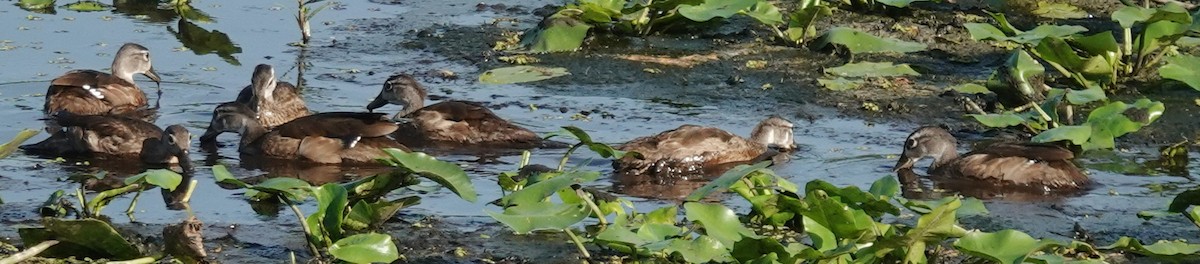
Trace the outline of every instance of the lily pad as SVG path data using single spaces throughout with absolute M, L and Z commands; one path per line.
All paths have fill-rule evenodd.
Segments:
M 100 2 L 94 1 L 80 1 L 65 5 L 64 7 L 69 10 L 81 12 L 89 12 L 102 11 L 106 10 L 110 7 Z
M 955 91 L 960 93 L 969 94 L 988 94 L 993 92 L 989 90 L 984 86 L 979 84 L 971 83 L 965 83 L 948 88 Z
M 818 82 L 821 86 L 834 91 L 841 91 L 853 89 L 857 88 L 864 82 L 860 80 L 851 80 L 840 77 L 836 79 L 818 79 Z
M 36 228 L 28 230 L 21 230 L 22 239 L 25 244 L 34 245 L 46 240 L 59 240 L 61 243 L 51 248 L 64 247 L 83 249 L 95 255 L 90 255 L 96 257 L 127 260 L 143 256 L 135 247 L 124 238 L 109 224 L 100 220 L 90 218 L 75 220 L 69 220 L 54 218 L 43 218 L 44 228 Z M 84 252 L 60 252 L 64 254 L 58 257 L 83 256 L 90 254 L 78 254 Z
M 547 202 L 521 204 L 506 208 L 503 213 L 498 213 L 484 210 L 488 215 L 512 229 L 515 233 L 524 234 L 538 230 L 559 230 L 570 227 L 586 218 L 591 214 L 591 210 L 584 204 L 558 204 Z
M 599 178 L 600 173 L 592 171 L 570 171 L 549 179 L 537 182 L 501 198 L 501 203 L 507 205 L 517 205 L 538 203 L 562 189 L 575 184 L 593 181 Z
M 329 253 L 338 259 L 353 263 L 390 263 L 400 258 L 397 248 L 388 234 L 368 233 L 366 234 L 359 234 L 347 237 L 336 242 L 328 249 Z
M 702 22 L 718 17 L 723 18 L 727 18 L 743 10 L 751 7 L 759 1 L 753 0 L 723 0 L 721 1 L 704 1 L 698 5 L 691 5 L 685 4 L 679 5 L 677 10 L 679 14 L 693 21 Z
M 765 0 L 760 0 L 750 8 L 741 12 L 751 17 L 765 25 L 772 26 L 777 26 L 784 23 L 782 12 L 781 14 L 780 9 L 770 2 Z
M 746 227 L 738 220 L 738 216 L 730 209 L 722 205 L 696 202 L 686 202 L 684 205 L 686 215 L 688 220 L 698 222 L 703 226 L 706 234 L 721 242 L 725 249 L 730 249 L 739 240 L 744 237 L 757 238 L 758 236 L 753 231 Z
M 54 6 L 55 0 L 21 0 L 17 3 L 22 9 L 31 10 L 35 10 L 46 9 L 50 8 Z
M 1135 239 L 1127 237 L 1120 237 L 1118 241 L 1109 246 L 1097 247 L 1100 249 L 1124 249 L 1138 254 L 1159 257 L 1183 257 L 1200 253 L 1200 244 L 1192 244 L 1180 241 L 1159 241 L 1153 244 L 1148 245 L 1144 245 L 1139 241 Z
M 473 185 L 468 177 L 461 167 L 455 164 L 438 160 L 434 157 L 421 152 L 405 152 L 397 149 L 389 148 L 384 150 L 391 158 L 391 160 L 398 163 L 409 170 L 417 174 L 434 181 L 449 189 L 463 199 L 469 202 L 473 202 L 477 200 L 477 195 Z
M 1064 140 L 1067 140 L 1076 145 L 1082 145 L 1086 143 L 1091 136 L 1092 130 L 1091 126 L 1081 125 L 1076 125 L 1072 126 L 1062 126 L 1045 131 L 1032 138 L 1031 141 L 1038 142 L 1052 142 Z
M 922 43 L 903 41 L 894 39 L 877 37 L 867 33 L 850 28 L 842 27 L 836 27 L 831 29 L 824 34 L 814 43 L 816 48 L 823 48 L 828 45 L 835 44 L 845 46 L 850 52 L 855 54 L 864 53 L 881 53 L 890 52 L 905 53 L 926 50 L 926 45 Z
M 531 33 L 527 33 L 525 38 L 522 39 L 522 43 L 530 47 L 530 51 L 537 52 L 553 52 L 572 51 L 578 49 L 582 44 L 585 37 L 592 26 L 584 22 L 578 17 L 584 14 L 576 9 L 563 9 L 549 17 L 545 18 L 537 29 Z
M 1014 126 L 1024 123 L 1025 119 L 1022 115 L 1010 113 L 1004 114 L 974 114 L 968 115 L 984 125 L 990 127 L 1001 127 L 999 128 Z
M 897 65 L 890 62 L 860 62 L 858 63 L 850 63 L 837 67 L 825 69 L 825 73 L 843 77 L 877 77 L 900 76 L 919 76 L 920 74 L 914 70 L 907 64 L 901 64 Z
M 1030 12 L 1037 16 L 1048 18 L 1063 19 L 1071 19 L 1084 18 L 1088 17 L 1088 13 L 1075 6 L 1065 3 L 1059 3 L 1037 2 L 1037 8 Z
M 529 82 L 543 80 L 571 74 L 565 68 L 557 67 L 552 68 L 535 66 L 521 65 L 523 66 L 516 66 L 493 69 L 485 72 L 479 76 L 480 83 L 493 84 L 507 84 Z
M 1161 77 L 1165 79 L 1177 80 L 1186 84 L 1193 89 L 1200 90 L 1200 57 L 1188 55 L 1177 55 L 1166 58 L 1167 64 L 1161 67 L 1158 71 Z
M 711 181 L 704 186 L 695 190 L 686 197 L 685 201 L 695 202 L 700 200 L 715 192 L 723 191 L 753 172 L 763 169 L 770 165 L 771 161 L 764 161 L 750 165 L 740 165 L 728 170 L 716 179 Z
M 125 179 L 125 184 L 132 184 L 144 179 L 148 183 L 172 191 L 179 185 L 182 180 L 183 176 L 173 171 L 166 169 L 153 169 Z
M 1029 254 L 1038 249 L 1040 245 L 1039 240 L 1032 237 L 1022 232 L 1014 230 L 1003 230 L 998 232 L 992 233 L 977 231 L 972 231 L 968 233 L 954 242 L 955 248 L 972 255 L 1000 263 L 1011 264 L 1018 264 L 1023 263 L 1025 259 Z

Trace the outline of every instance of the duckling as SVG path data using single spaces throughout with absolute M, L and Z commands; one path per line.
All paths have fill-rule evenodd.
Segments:
M 20 146 L 25 152 L 51 156 L 108 156 L 123 159 L 137 159 L 144 163 L 153 165 L 178 164 L 186 171 L 192 170 L 188 156 L 191 135 L 183 125 L 170 125 L 164 130 L 153 124 L 139 119 L 125 116 L 97 115 L 79 115 L 65 111 L 61 111 L 50 116 L 65 129 L 38 143 Z
M 237 131 L 215 129 L 211 123 L 215 123 L 220 111 L 225 111 L 238 107 L 231 104 L 239 104 L 248 107 L 257 121 L 264 126 L 269 129 L 300 117 L 310 114 L 305 103 L 299 94 L 298 89 L 289 83 L 277 81 L 272 66 L 265 64 L 258 64 L 252 76 L 251 84 L 243 88 L 235 101 L 221 104 L 214 111 L 213 118 L 205 132 L 200 138 L 201 144 L 213 144 L 219 135 L 224 132 L 235 132 Z
M 65 111 L 79 115 L 125 114 L 138 112 L 147 106 L 147 99 L 145 94 L 136 84 L 133 79 L 133 74 L 142 74 L 156 83 L 160 84 L 161 79 L 152 67 L 149 50 L 143 46 L 133 43 L 126 43 L 118 51 L 112 63 L 111 74 L 92 70 L 72 70 L 52 80 L 51 85 L 46 93 L 43 111 L 47 116 L 60 111 Z
M 459 101 L 445 101 L 427 106 L 423 104 L 428 92 L 411 75 L 399 74 L 390 77 L 384 84 L 380 93 L 366 108 L 370 111 L 389 104 L 403 105 L 403 109 L 392 118 L 403 121 L 396 137 L 403 144 L 411 147 L 434 145 L 469 145 L 481 147 L 496 148 L 525 149 L 541 147 L 567 147 L 559 142 L 544 140 L 532 131 L 513 124 L 499 117 L 487 108 L 475 102 Z
M 219 110 L 211 126 L 223 131 L 237 131 L 241 136 L 239 151 L 249 157 L 289 160 L 298 160 L 302 158 L 310 162 L 326 164 L 374 164 L 375 159 L 386 155 L 382 148 L 395 148 L 408 151 L 404 146 L 387 136 L 397 130 L 397 125 L 387 119 L 385 114 L 377 113 L 330 112 L 311 115 L 298 118 L 268 130 L 252 116 L 254 112 L 244 105 L 232 105 Z
M 773 114 L 759 123 L 752 131 L 750 140 L 717 128 L 692 125 L 686 125 L 651 136 L 638 138 L 616 147 L 619 150 L 636 152 L 641 155 L 627 155 L 613 163 L 614 169 L 618 174 L 651 175 L 675 177 L 693 174 L 714 174 L 729 168 L 734 164 L 769 159 L 782 152 L 792 151 L 795 147 L 792 122 Z
M 936 126 L 924 126 L 913 132 L 905 141 L 904 150 L 893 169 L 895 171 L 912 168 L 917 161 L 925 157 L 933 157 L 933 162 L 929 169 L 929 174 L 950 179 L 986 182 L 999 186 L 1030 187 L 1046 190 L 1076 190 L 1085 188 L 1092 182 L 1070 160 L 1075 157 L 1071 151 L 1051 144 L 1001 142 L 993 143 L 959 157 L 956 148 L 956 140 L 946 129 Z

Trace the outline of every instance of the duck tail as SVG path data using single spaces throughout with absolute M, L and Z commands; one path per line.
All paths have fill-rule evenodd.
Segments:
M 40 155 L 49 155 L 58 156 L 69 153 L 73 150 L 72 145 L 67 136 L 65 131 L 57 131 L 47 138 L 39 142 L 20 146 L 18 148 L 29 154 Z

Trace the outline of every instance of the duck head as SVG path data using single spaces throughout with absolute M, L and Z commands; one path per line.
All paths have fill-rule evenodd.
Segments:
M 174 157 L 185 173 L 193 170 L 189 157 L 189 151 L 191 134 L 186 128 L 181 125 L 176 124 L 167 127 L 164 131 L 162 137 L 162 149 L 166 151 L 166 153 Z
M 254 111 L 258 112 L 258 105 L 260 101 L 271 101 L 277 84 L 277 80 L 272 66 L 265 64 L 260 64 L 256 66 L 251 79 L 252 90 L 254 95 L 257 100 L 251 100 L 250 102 Z
M 759 123 L 752 131 L 750 139 L 755 142 L 760 143 L 769 147 L 787 151 L 795 148 L 793 133 L 794 124 L 789 121 L 777 115 L 772 115 Z
M 247 106 L 243 104 L 232 102 L 228 102 L 220 105 L 214 109 L 210 124 L 205 133 L 200 138 L 201 146 L 215 146 L 217 136 L 222 133 L 226 132 L 230 132 L 242 134 L 248 127 L 257 126 L 261 126 L 253 117 L 253 111 Z
M 893 169 L 893 171 L 912 168 L 919 160 L 926 157 L 930 157 L 934 160 L 930 168 L 930 171 L 957 158 L 956 139 L 945 128 L 937 126 L 925 126 L 913 132 L 905 141 L 903 151 Z
M 367 109 L 371 111 L 389 104 L 403 105 L 403 108 L 393 119 L 399 119 L 420 108 L 424 107 L 424 101 L 427 95 L 427 90 L 410 75 L 406 74 L 398 74 L 390 77 L 383 85 L 381 92 L 372 102 L 367 105 Z
M 141 45 L 133 43 L 125 43 L 119 50 L 112 64 L 112 74 L 133 84 L 133 74 L 141 74 L 152 80 L 157 84 L 161 84 L 161 79 L 152 67 L 149 50 Z

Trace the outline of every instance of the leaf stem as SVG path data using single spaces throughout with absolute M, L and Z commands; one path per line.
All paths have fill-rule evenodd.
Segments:
M 563 230 L 571 239 L 585 259 L 592 259 L 590 254 L 583 244 L 580 238 L 572 232 L 570 228 L 564 228 Z
M 287 197 L 282 195 L 278 195 L 277 198 L 281 200 L 290 207 L 299 220 L 299 224 L 304 232 L 306 236 L 306 240 L 308 248 L 315 259 L 320 259 L 320 255 L 318 250 L 312 240 L 307 237 L 310 236 L 314 236 L 306 223 L 302 213 L 296 204 L 291 201 Z

